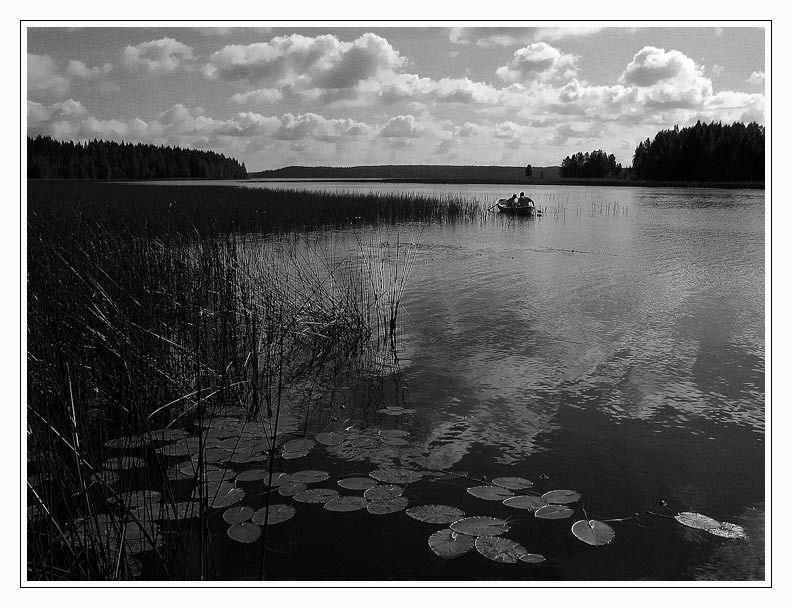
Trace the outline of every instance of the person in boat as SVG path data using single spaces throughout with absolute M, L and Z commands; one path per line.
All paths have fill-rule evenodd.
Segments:
M 506 200 L 506 206 L 510 208 L 512 208 L 518 206 L 518 202 L 517 194 L 515 193 L 514 192 L 510 198 Z
M 535 208 L 534 201 L 529 197 L 525 196 L 525 192 L 521 192 L 518 201 L 518 206 L 525 206 Z

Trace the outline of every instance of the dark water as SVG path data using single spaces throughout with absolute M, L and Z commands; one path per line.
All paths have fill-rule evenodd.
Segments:
M 406 487 L 411 504 L 449 504 L 472 514 L 511 518 L 509 537 L 548 559 L 538 566 L 496 564 L 473 552 L 454 560 L 440 561 L 427 548 L 428 535 L 444 526 L 419 523 L 401 513 L 378 517 L 365 513 L 329 513 L 317 505 L 300 505 L 294 521 L 271 529 L 268 575 L 271 579 L 632 581 L 637 580 L 760 580 L 765 578 L 765 346 L 764 191 L 554 187 L 530 193 L 547 212 L 539 219 L 511 219 L 493 215 L 479 223 L 385 228 L 384 239 L 418 243 L 404 298 L 396 351 L 398 383 L 385 379 L 395 403 L 418 410 L 412 418 L 381 423 L 410 431 L 411 445 L 359 455 L 335 448 L 317 452 L 306 468 L 326 468 L 336 479 L 392 464 L 454 471 L 475 479 L 514 475 L 532 480 L 538 492 L 569 487 L 584 495 L 572 518 L 552 521 L 467 495 L 466 488 L 476 484 L 462 477 L 428 478 Z M 693 511 L 745 527 L 747 540 L 722 539 L 645 513 L 646 509 L 668 513 L 657 505 L 662 498 L 673 511 Z M 216 560 L 220 579 L 256 576 L 239 564 L 257 561 L 261 548 L 218 540 Z M 641 514 L 637 519 L 612 523 L 617 537 L 606 547 L 589 547 L 571 535 L 570 525 L 585 514 L 603 520 Z M 488 202 L 510 190 L 485 185 L 465 192 Z M 382 191 L 397 186 L 343 185 Z

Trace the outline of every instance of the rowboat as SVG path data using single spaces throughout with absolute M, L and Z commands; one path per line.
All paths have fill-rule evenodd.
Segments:
M 503 213 L 513 215 L 533 217 L 542 215 L 542 211 L 534 207 L 528 206 L 509 206 L 499 203 L 497 205 L 500 213 Z

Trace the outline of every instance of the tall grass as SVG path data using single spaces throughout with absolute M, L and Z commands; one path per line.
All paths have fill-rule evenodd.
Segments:
M 110 184 L 30 183 L 28 193 L 28 323 L 27 327 L 28 579 L 109 580 L 132 578 L 212 578 L 213 556 L 208 522 L 209 508 L 235 499 L 219 462 L 265 461 L 272 476 L 278 447 L 287 436 L 305 432 L 309 415 L 322 407 L 319 394 L 351 366 L 393 344 L 401 298 L 415 253 L 414 243 L 388 243 L 380 235 L 360 232 L 354 252 L 336 250 L 331 233 L 317 232 L 320 227 L 402 221 L 442 221 L 475 213 L 471 202 L 416 196 L 306 194 L 205 187 L 152 187 Z M 305 417 L 295 422 L 296 410 Z

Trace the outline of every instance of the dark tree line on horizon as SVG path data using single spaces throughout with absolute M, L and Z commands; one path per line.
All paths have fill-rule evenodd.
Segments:
M 618 178 L 622 176 L 622 168 L 621 164 L 617 164 L 613 154 L 608 155 L 601 150 L 594 150 L 596 151 L 583 153 L 579 152 L 563 159 L 560 169 L 560 177 L 583 178 L 603 178 L 607 177 Z
M 28 179 L 97 179 L 102 180 L 129 179 L 203 178 L 222 179 L 243 179 L 247 177 L 247 168 L 236 160 L 214 152 L 148 144 L 93 140 L 85 143 L 53 140 L 50 136 L 27 137 Z
M 764 181 L 765 127 L 753 122 L 747 125 L 737 122 L 726 126 L 719 122 L 703 123 L 699 121 L 695 126 L 659 131 L 653 139 L 648 139 L 637 146 L 633 159 L 632 174 L 635 179 L 644 180 L 714 181 Z

